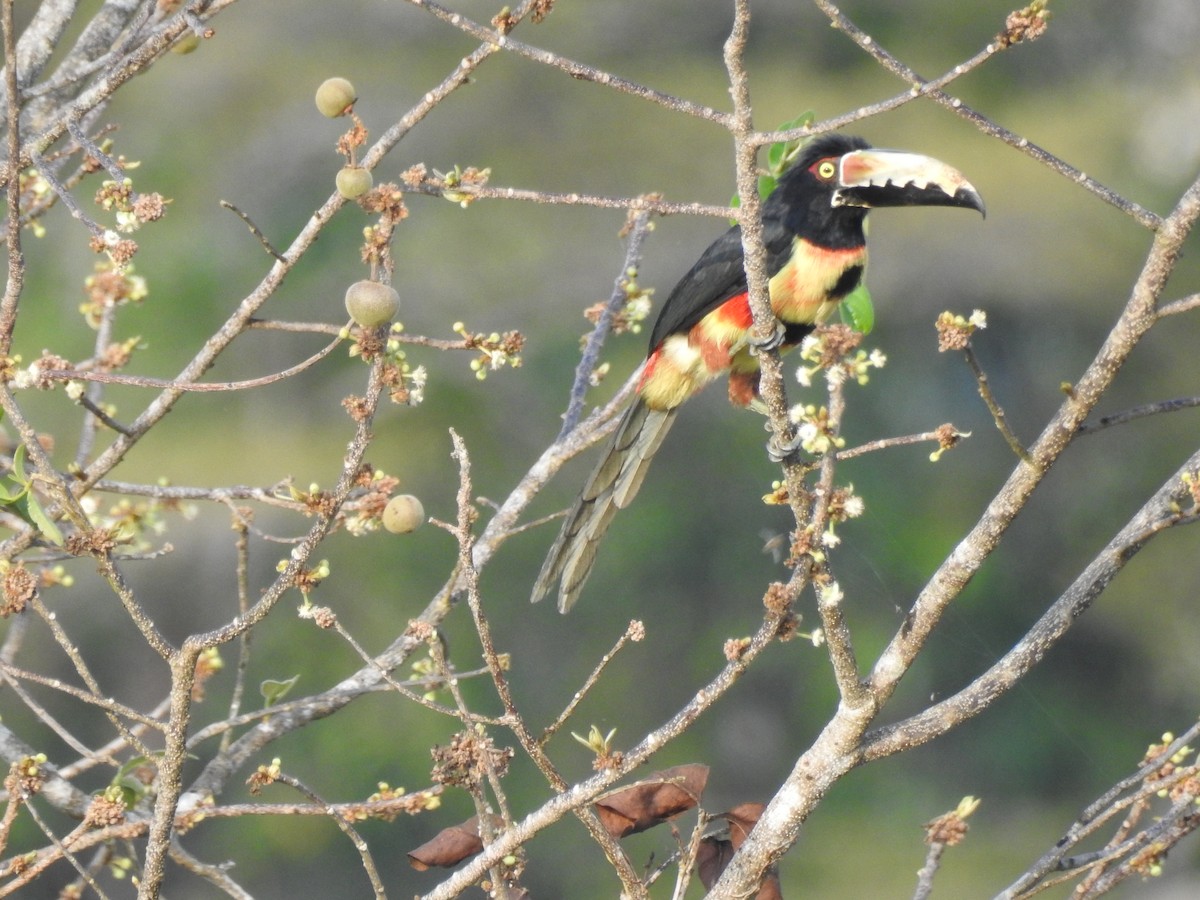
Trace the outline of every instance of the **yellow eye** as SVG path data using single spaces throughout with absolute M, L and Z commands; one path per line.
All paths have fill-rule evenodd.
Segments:
M 836 175 L 837 167 L 833 161 L 827 159 L 819 162 L 816 168 L 816 174 L 823 180 L 830 180 Z

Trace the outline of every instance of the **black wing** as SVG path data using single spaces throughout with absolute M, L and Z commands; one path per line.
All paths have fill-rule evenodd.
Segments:
M 710 245 L 693 266 L 677 283 L 668 297 L 652 331 L 649 347 L 652 353 L 670 334 L 687 331 L 713 310 L 732 298 L 747 291 L 740 227 L 735 225 Z M 793 234 L 774 216 L 764 216 L 764 241 L 766 246 L 768 275 L 774 275 L 784 266 L 792 251 Z

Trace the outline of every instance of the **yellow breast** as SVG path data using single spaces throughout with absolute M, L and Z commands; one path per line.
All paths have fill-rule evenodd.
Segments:
M 842 249 L 821 248 L 802 238 L 795 238 L 791 256 L 786 265 L 772 277 L 769 284 L 772 307 L 777 317 L 786 324 L 818 324 L 829 316 L 843 296 L 856 286 L 866 263 L 866 246 Z

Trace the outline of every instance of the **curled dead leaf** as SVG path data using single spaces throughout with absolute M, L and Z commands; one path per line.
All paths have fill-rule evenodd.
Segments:
M 595 808 L 605 828 L 615 839 L 647 830 L 696 806 L 707 780 L 710 767 L 699 764 L 686 764 L 651 774 L 646 779 L 603 796 L 596 801 Z
M 729 824 L 729 839 L 714 837 L 703 838 L 697 852 L 697 871 L 704 888 L 709 889 L 717 882 L 735 853 L 743 844 L 764 810 L 766 805 L 759 803 L 743 803 L 713 819 L 724 818 Z M 756 895 L 756 900 L 782 900 L 781 886 L 776 869 L 772 866 L 767 871 Z
M 446 828 L 424 844 L 408 853 L 411 866 L 421 872 L 433 867 L 451 867 L 483 850 L 483 843 L 479 836 L 478 816 L 471 818 L 460 824 Z

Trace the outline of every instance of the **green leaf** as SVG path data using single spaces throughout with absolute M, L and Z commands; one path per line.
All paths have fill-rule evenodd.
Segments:
M 782 131 L 786 131 L 811 125 L 815 120 L 816 115 L 814 110 L 807 110 L 793 119 L 783 123 L 779 126 L 777 130 Z
M 64 536 L 55 522 L 49 518 L 33 493 L 29 491 L 24 499 L 29 521 L 36 526 L 46 539 L 57 546 L 62 546 L 64 542 Z
M 782 173 L 795 157 L 806 141 L 802 139 L 773 144 L 768 152 L 768 159 L 769 171 L 777 175 Z M 811 125 L 815 120 L 815 111 L 807 110 L 796 117 L 779 125 L 777 130 L 786 131 Z
M 19 490 L 10 490 L 9 484 L 12 482 L 0 482 L 0 505 L 12 505 L 22 497 L 28 489 L 27 486 L 13 483 L 12 488 L 19 488 Z
M 26 450 L 24 445 L 18 445 L 13 455 L 13 467 L 8 476 L 8 484 L 0 484 L 0 504 L 10 507 L 14 513 L 39 530 L 46 539 L 58 546 L 62 546 L 64 542 L 63 534 L 55 522 L 48 516 L 31 488 L 31 480 L 25 470 L 25 462 Z M 20 487 L 19 491 L 14 493 L 13 487 Z
M 805 141 L 789 141 L 787 142 L 777 142 L 771 145 L 767 154 L 767 168 L 768 174 L 760 175 L 758 181 L 759 196 L 765 200 L 776 187 L 778 176 L 785 170 Z M 815 112 L 808 110 L 796 117 L 780 125 L 777 130 L 784 131 L 811 125 L 815 118 Z M 731 206 L 737 209 L 740 205 L 740 198 L 735 192 L 731 201 Z
M 875 317 L 873 305 L 870 295 L 865 283 L 861 283 L 856 289 L 844 298 L 839 306 L 840 314 L 843 322 L 863 334 L 869 334 L 874 327 Z
M 771 145 L 768 151 L 767 160 L 768 170 L 773 173 L 781 171 L 785 162 L 788 146 L 787 142 L 778 142 Z
M 137 774 L 138 769 L 155 765 L 151 758 L 138 755 L 122 765 L 109 784 L 120 789 L 122 796 L 127 808 L 131 808 L 148 795 L 150 787 Z
M 26 451 L 24 444 L 19 444 L 15 450 L 13 456 L 13 472 L 11 477 L 26 487 L 28 487 L 30 481 L 29 477 L 25 474 L 24 462 Z
M 285 680 L 267 679 L 260 683 L 260 692 L 264 699 L 265 705 L 269 707 L 279 702 L 288 694 L 298 681 L 299 675 L 297 675 Z

